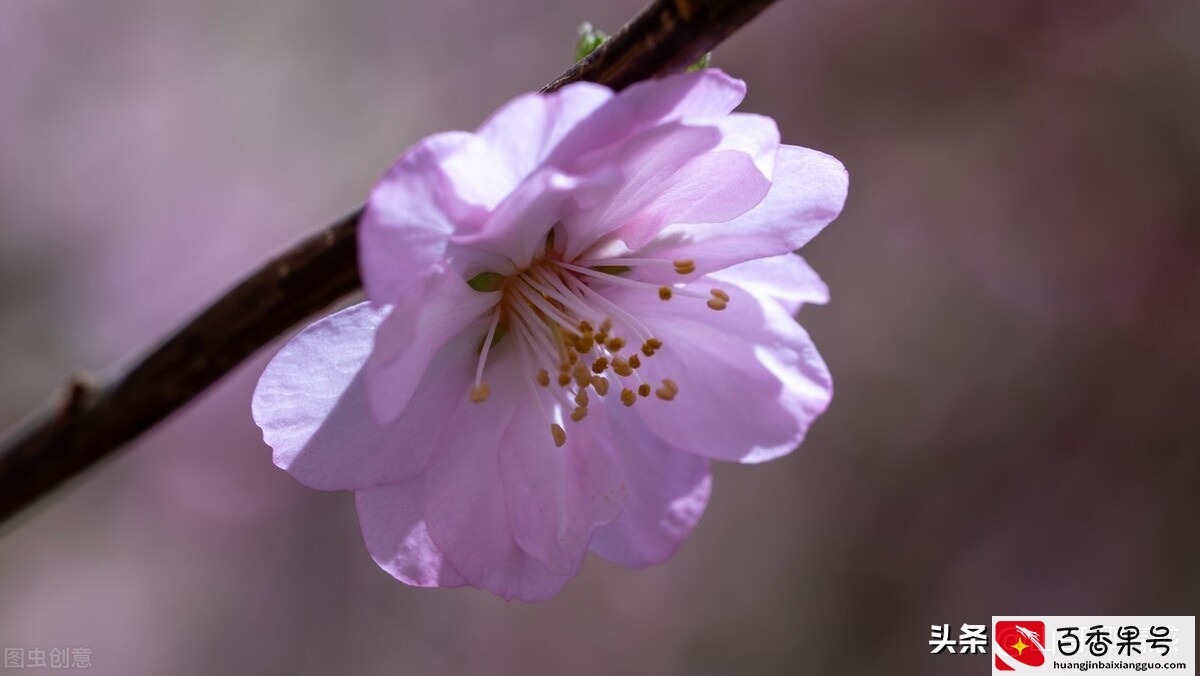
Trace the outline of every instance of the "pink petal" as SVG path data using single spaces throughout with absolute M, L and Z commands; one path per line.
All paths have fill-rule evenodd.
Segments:
M 402 483 L 361 491 L 356 494 L 356 503 L 361 529 L 367 550 L 378 565 L 390 574 L 407 584 L 425 587 L 458 587 L 466 585 L 467 581 L 451 566 L 429 537 L 423 517 L 424 493 L 422 476 Z
M 752 115 L 731 115 L 696 127 L 672 123 L 632 138 L 612 151 L 613 160 L 603 154 L 593 159 L 617 164 L 625 178 L 620 188 L 592 209 L 563 220 L 571 239 L 564 256 L 573 258 L 594 246 L 598 252 L 606 248 L 606 239 L 621 239 L 626 249 L 638 250 L 670 224 L 727 222 L 757 206 L 769 191 L 778 145 L 778 128 L 770 118 Z
M 620 177 L 598 203 L 569 215 L 563 221 L 567 239 L 564 257 L 569 260 L 577 257 L 604 235 L 618 228 L 658 199 L 668 181 L 682 168 L 699 155 L 715 147 L 721 140 L 720 132 L 715 127 L 691 127 L 676 123 L 656 128 L 633 138 L 608 152 L 593 158 L 596 166 L 584 165 L 583 171 L 597 171 L 605 167 L 612 167 Z
M 829 300 L 829 291 L 826 284 L 799 254 L 784 254 L 779 256 L 749 261 L 732 266 L 709 275 L 713 279 L 738 285 L 755 297 L 762 298 L 772 298 L 781 303 L 789 314 L 795 315 L 804 304 L 826 304 Z
M 592 83 L 580 82 L 568 85 L 550 94 L 530 93 L 517 97 L 499 109 L 480 126 L 476 133 L 489 146 L 496 170 L 505 172 L 504 178 L 497 185 L 506 194 L 514 190 L 519 183 L 536 171 L 567 134 L 574 130 L 576 125 L 613 99 L 613 93 L 610 89 Z
M 527 178 L 500 203 L 479 231 L 455 237 L 454 242 L 459 247 L 490 252 L 508 261 L 504 267 L 490 269 L 504 274 L 528 267 L 533 261 L 535 256 L 543 253 L 545 239 L 550 230 L 580 201 L 588 202 L 595 201 L 595 195 L 611 190 L 620 178 L 619 174 L 610 167 L 598 167 L 594 172 L 577 175 L 567 174 L 552 168 L 541 169 Z
M 446 411 L 431 423 L 447 427 L 447 447 L 430 461 L 425 484 L 425 519 L 430 538 L 452 566 L 473 586 L 487 589 L 507 599 L 540 600 L 557 594 L 576 571 L 558 576 L 521 548 L 515 537 L 500 467 L 502 439 L 513 420 L 517 396 L 499 396 L 493 395 L 480 404 L 467 403 Z M 502 341 L 496 345 L 494 358 L 489 361 L 489 380 L 495 382 L 517 382 L 517 360 L 510 341 Z
M 758 300 L 736 285 L 703 278 L 689 287 L 703 292 L 715 286 L 722 288 L 732 297 L 725 311 L 709 311 L 703 300 L 678 296 L 669 302 L 660 302 L 655 294 L 625 289 L 605 293 L 644 323 L 665 345 L 652 357 L 643 361 L 642 376 L 656 381 L 669 377 L 677 383 L 680 393 L 669 403 L 654 397 L 639 401 L 634 408 L 653 432 L 676 447 L 713 459 L 759 462 L 789 453 L 801 442 L 812 421 L 826 409 L 832 393 L 831 376 L 807 334 L 781 304 L 770 299 Z
M 499 301 L 500 292 L 479 292 L 472 289 L 456 273 L 448 272 L 430 279 L 426 294 L 405 298 L 378 328 L 375 338 L 374 349 L 365 365 L 366 390 L 371 407 L 380 423 L 394 420 L 409 403 L 435 354 L 449 341 L 473 324 L 483 322 L 485 314 Z M 472 345 L 456 357 L 464 363 L 471 361 L 475 349 Z M 480 326 L 475 329 L 476 340 L 482 340 L 486 326 Z
M 316 322 L 295 336 L 273 359 L 258 382 L 252 402 L 252 414 L 274 452 L 274 462 L 305 485 L 322 490 L 354 490 L 403 481 L 422 472 L 429 454 L 438 444 L 438 428 L 427 424 L 429 419 L 467 395 L 473 373 L 460 357 L 472 347 L 463 337 L 443 349 L 440 360 L 445 366 L 423 380 L 420 399 L 392 424 L 379 424 L 368 405 L 361 370 L 371 349 L 374 333 L 387 313 L 364 302 Z
M 788 253 L 804 245 L 839 214 L 846 198 L 848 179 L 845 169 L 835 158 L 816 151 L 792 146 L 780 145 L 772 184 L 765 198 L 755 208 L 727 223 L 694 225 L 672 225 L 662 229 L 657 238 L 637 253 L 644 257 L 693 260 L 698 274 L 723 268 L 740 262 Z
M 371 194 L 359 228 L 359 262 L 367 297 L 380 306 L 394 304 L 404 297 L 422 292 L 427 278 L 439 271 L 452 233 L 474 212 L 474 219 L 481 219 L 487 212 L 462 197 L 460 193 L 487 191 L 489 184 L 486 170 L 475 173 L 457 172 L 453 176 L 446 168 L 449 159 L 457 154 L 468 153 L 479 144 L 472 135 L 462 132 L 449 132 L 428 137 L 406 152 L 388 172 Z
M 594 406 L 584 421 L 566 423 L 567 441 L 563 447 L 555 447 L 541 409 L 544 404 L 524 396 L 518 404 L 513 421 L 501 442 L 500 467 L 514 537 L 523 549 L 555 574 L 566 575 L 578 569 L 586 554 L 593 529 L 616 519 L 624 506 L 627 491 L 624 475 L 614 456 L 609 427 L 602 406 Z
M 648 431 L 635 413 L 622 408 L 612 411 L 614 444 L 627 479 L 629 494 L 623 511 L 617 520 L 595 530 L 590 549 L 611 562 L 635 568 L 658 564 L 671 557 L 688 537 L 702 516 L 711 491 L 712 480 L 708 459 L 673 448 Z
M 718 119 L 733 110 L 744 97 L 746 88 L 743 81 L 732 78 L 718 69 L 705 69 L 700 71 L 637 83 L 621 91 L 606 104 L 578 123 L 547 158 L 547 162 L 559 167 L 571 167 L 573 162 L 586 159 L 588 153 L 620 142 L 653 127 L 680 120 L 690 123 L 703 123 Z

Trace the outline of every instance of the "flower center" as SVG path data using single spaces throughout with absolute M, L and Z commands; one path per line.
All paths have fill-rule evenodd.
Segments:
M 658 285 L 621 277 L 634 264 L 667 264 L 679 275 L 691 274 L 695 270 L 693 261 L 607 260 L 588 266 L 562 261 L 550 250 L 546 257 L 507 279 L 493 273 L 483 273 L 471 281 L 474 288 L 478 282 L 502 293 L 501 300 L 491 311 L 489 328 L 482 344 L 470 396 L 474 403 L 485 401 L 491 392 L 483 373 L 491 347 L 503 337 L 512 337 L 526 378 L 523 379 L 542 412 L 557 447 L 566 442 L 566 417 L 575 422 L 585 419 L 592 396 L 605 397 L 613 391 L 626 408 L 653 394 L 663 401 L 672 401 L 680 390 L 672 378 L 663 378 L 656 384 L 647 381 L 638 370 L 665 345 L 645 325 L 592 287 L 593 283 L 641 288 L 667 302 L 677 295 L 706 299 L 709 309 L 724 310 L 730 297 L 721 289 L 713 289 L 709 297 L 672 285 Z

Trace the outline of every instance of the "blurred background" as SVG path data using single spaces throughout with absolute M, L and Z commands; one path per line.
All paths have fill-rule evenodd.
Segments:
M 0 530 L 0 646 L 91 649 L 93 672 L 107 674 L 510 674 L 707 673 L 988 674 L 988 656 L 929 654 L 930 624 L 987 623 L 993 614 L 1195 614 L 1200 606 L 1200 142 L 1200 4 L 1190 0 L 1123 1 L 783 0 L 718 50 L 714 63 L 749 82 L 745 109 L 776 117 L 786 142 L 826 150 L 849 166 L 852 192 L 842 217 L 803 251 L 832 288 L 833 303 L 801 313 L 831 367 L 838 392 L 799 453 L 764 466 L 719 466 L 707 515 L 688 544 L 665 566 L 631 572 L 593 557 L 561 596 L 537 605 L 505 602 L 483 591 L 409 589 L 375 567 L 361 543 L 351 495 L 305 490 L 275 466 L 250 417 L 249 394 L 273 347 L 119 456 Z M 354 207 L 401 151 L 428 133 L 474 126 L 511 95 L 540 87 L 568 66 L 576 28 L 585 19 L 612 31 L 641 8 L 642 0 L 490 2 L 482 0 L 319 2 L 315 0 L 5 0 L 0 5 L 0 429 L 16 423 L 77 368 L 98 369 L 137 354 L 271 254 Z

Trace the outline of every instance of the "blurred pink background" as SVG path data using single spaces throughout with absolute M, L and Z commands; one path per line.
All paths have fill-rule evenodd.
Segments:
M 1200 491 L 1200 41 L 1200 5 L 1192 0 L 1012 2 L 784 0 L 718 50 L 714 63 L 750 83 L 745 109 L 777 118 L 785 141 L 834 153 L 851 171 L 851 195 L 843 216 L 804 251 L 832 288 L 833 303 L 801 314 L 835 374 L 835 403 L 797 454 L 764 466 L 719 466 L 709 511 L 689 544 L 665 566 L 632 572 L 593 558 L 561 596 L 536 606 L 505 602 L 482 591 L 409 589 L 376 568 L 361 545 L 351 495 L 309 492 L 273 465 L 249 414 L 249 395 L 270 350 L 122 454 L 0 530 L 0 646 L 89 648 L 95 674 L 509 674 L 707 673 L 988 674 L 987 656 L 929 654 L 930 624 L 986 623 L 993 614 L 1195 614 L 1200 604 Z M 4 0 L 0 16 L 0 429 L 16 423 L 76 368 L 102 368 L 144 349 L 269 255 L 352 208 L 402 150 L 430 132 L 475 126 L 503 100 L 546 83 L 569 65 L 575 28 L 585 19 L 612 31 L 641 7 L 641 0 L 496 2 L 134 1 Z

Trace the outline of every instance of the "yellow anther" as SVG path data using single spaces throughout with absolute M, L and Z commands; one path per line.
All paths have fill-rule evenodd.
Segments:
M 650 338 L 644 342 L 641 348 L 642 353 L 647 357 L 653 356 L 656 350 L 660 348 L 662 345 L 661 341 L 656 338 Z
M 576 407 L 572 412 L 570 417 L 573 421 L 578 422 L 584 419 L 588 412 L 586 408 L 580 407 Z
M 663 286 L 658 289 L 658 294 L 661 300 L 666 301 L 670 300 L 672 296 L 672 292 L 671 287 Z
M 639 385 L 637 392 L 638 392 L 639 396 L 644 397 L 648 397 L 651 392 L 651 385 L 647 383 L 643 383 Z
M 689 274 L 695 271 L 695 265 L 693 260 L 689 259 L 682 259 L 673 261 L 675 272 L 678 274 Z
M 596 359 L 593 363 L 591 368 L 594 373 L 598 374 L 602 374 L 608 367 L 608 359 L 605 357 L 601 357 Z
M 579 330 L 583 333 L 589 333 L 593 331 L 593 329 L 590 324 L 590 323 L 585 320 L 580 322 L 578 326 Z
M 577 352 L 585 354 L 591 351 L 594 346 L 594 336 L 590 333 L 585 333 L 582 337 L 575 339 L 574 346 Z
M 654 391 L 657 397 L 665 401 L 672 401 L 678 392 L 678 385 L 672 379 L 664 379 L 661 387 Z
M 575 403 L 580 407 L 585 408 L 588 406 L 589 402 L 588 396 L 586 390 L 579 390 L 574 399 Z
M 625 359 L 621 357 L 615 357 L 612 361 L 613 370 L 620 376 L 625 377 L 632 375 L 633 370 Z
M 621 402 L 627 407 L 632 407 L 636 400 L 636 393 L 632 390 L 627 388 L 623 388 L 620 395 Z
M 556 447 L 560 447 L 564 445 L 566 441 L 566 432 L 559 424 L 551 424 L 550 428 Z
M 605 318 L 602 322 L 600 326 L 600 332 L 607 334 L 612 328 L 612 322 L 610 318 Z
M 571 380 L 570 374 L 562 372 L 560 372 L 557 377 L 557 381 L 559 385 L 564 387 L 570 384 Z
M 635 353 L 629 356 L 628 363 L 631 368 L 636 369 L 640 367 L 641 363 L 640 356 Z
M 543 368 L 538 371 L 536 375 L 536 380 L 538 384 L 542 387 L 548 387 L 550 383 L 550 378 L 547 370 Z
M 678 393 L 679 388 L 677 384 L 674 380 L 669 378 L 665 378 L 662 382 L 663 387 L 667 388 L 674 393 Z
M 625 344 L 625 340 L 619 337 L 613 337 L 607 341 L 606 348 L 611 352 L 615 352 L 621 350 Z
M 481 403 L 487 399 L 490 391 L 488 383 L 485 381 L 480 382 L 480 383 L 472 385 L 470 389 L 470 400 L 474 403 Z
M 730 301 L 730 296 L 726 292 L 719 288 L 713 288 L 710 292 L 712 296 L 723 301 L 728 302 Z
M 575 366 L 573 374 L 576 384 L 580 387 L 586 387 L 590 381 L 590 374 L 586 365 L 582 362 L 578 362 Z
M 609 390 L 609 381 L 605 378 L 601 376 L 593 376 L 590 381 L 593 388 L 601 397 L 606 396 Z
M 727 303 L 717 298 L 711 298 L 705 303 L 709 308 L 716 311 L 721 311 L 727 308 Z

